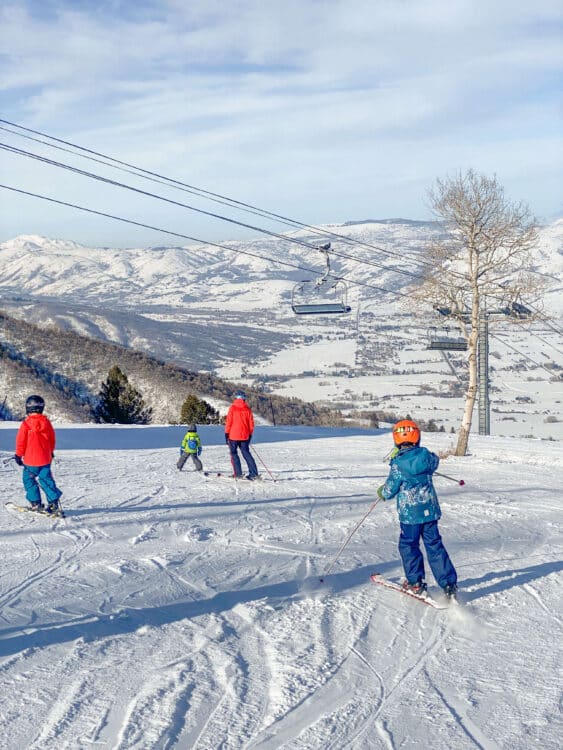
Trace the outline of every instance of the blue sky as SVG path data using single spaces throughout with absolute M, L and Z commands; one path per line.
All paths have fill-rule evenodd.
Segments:
M 4 0 L 0 8 L 0 117 L 176 179 L 312 224 L 387 217 L 430 218 L 426 193 L 436 179 L 469 167 L 499 178 L 510 199 L 526 201 L 542 221 L 563 214 L 561 191 L 563 170 L 561 77 L 563 53 L 563 7 L 560 2 L 519 0 L 295 0 L 171 0 L 131 2 L 107 1 Z M 214 241 L 241 236 L 235 227 L 0 150 L 1 183 Z M 90 244 L 119 246 L 176 244 L 172 238 L 1 190 L 0 195 L 0 241 L 22 234 L 38 234 Z M 102 167 L 0 131 L 1 142 L 100 173 Z M 166 194 L 210 211 L 224 211 L 218 205 L 193 201 L 188 194 Z M 104 169 L 104 175 L 131 183 L 129 176 Z M 160 187 L 145 183 L 142 188 L 160 193 Z

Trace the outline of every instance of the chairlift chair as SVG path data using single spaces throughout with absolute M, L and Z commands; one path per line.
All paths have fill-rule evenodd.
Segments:
M 349 313 L 351 309 L 347 302 L 347 287 L 344 281 L 331 275 L 329 254 L 330 242 L 318 248 L 325 255 L 326 267 L 324 275 L 316 280 L 305 280 L 297 283 L 292 290 L 292 309 L 295 314 L 302 315 L 337 314 Z
M 438 331 L 436 327 L 431 327 L 429 334 L 429 340 L 427 349 L 432 350 L 443 350 L 465 351 L 468 349 L 466 340 L 459 336 L 455 337 L 451 336 L 448 327 L 443 327 Z

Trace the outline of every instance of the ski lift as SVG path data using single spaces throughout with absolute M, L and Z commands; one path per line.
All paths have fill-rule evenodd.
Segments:
M 463 351 L 467 350 L 467 342 L 463 337 L 450 335 L 449 327 L 443 326 L 438 329 L 437 327 L 431 327 L 429 334 L 429 340 L 427 349 L 432 350 L 446 350 Z
M 307 280 L 297 283 L 292 290 L 292 308 L 294 313 L 298 315 L 338 314 L 349 313 L 352 309 L 347 303 L 347 287 L 344 281 L 331 275 L 329 252 L 331 244 L 327 243 L 317 249 L 325 255 L 326 269 L 322 277 L 316 280 Z

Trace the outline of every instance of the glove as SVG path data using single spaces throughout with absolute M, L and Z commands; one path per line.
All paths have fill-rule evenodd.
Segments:
M 14 457 L 13 457 L 15 461 L 18 466 L 23 466 L 23 462 L 22 457 L 18 456 L 19 455 L 14 455 Z
M 385 498 L 383 494 L 383 489 L 384 485 L 381 485 L 377 490 L 377 494 L 379 498 L 380 499 L 385 501 Z
M 180 455 L 184 454 L 182 453 L 184 452 L 182 447 L 180 447 L 179 450 Z
M 401 450 L 397 447 L 395 447 L 391 452 L 389 455 L 390 460 L 394 459 L 399 453 L 400 451 Z
M 229 441 L 229 434 L 227 433 L 225 433 L 225 441 L 228 445 Z
M 197 451 L 197 456 L 200 456 L 202 452 L 202 448 L 200 446 Z
M 252 435 L 253 437 L 252 433 L 249 436 L 248 441 L 249 445 L 252 439 Z

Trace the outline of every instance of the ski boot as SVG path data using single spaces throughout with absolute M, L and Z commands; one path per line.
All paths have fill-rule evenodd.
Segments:
M 444 594 L 449 601 L 457 601 L 457 593 L 458 589 L 457 584 L 447 584 L 443 589 Z
M 65 516 L 58 502 L 54 501 L 49 503 L 47 507 L 46 512 L 50 515 L 62 518 Z
M 410 584 L 406 579 L 402 585 L 403 590 L 410 593 L 414 594 L 418 596 L 426 596 L 427 592 L 427 586 L 426 582 L 422 581 L 418 581 L 414 584 Z

